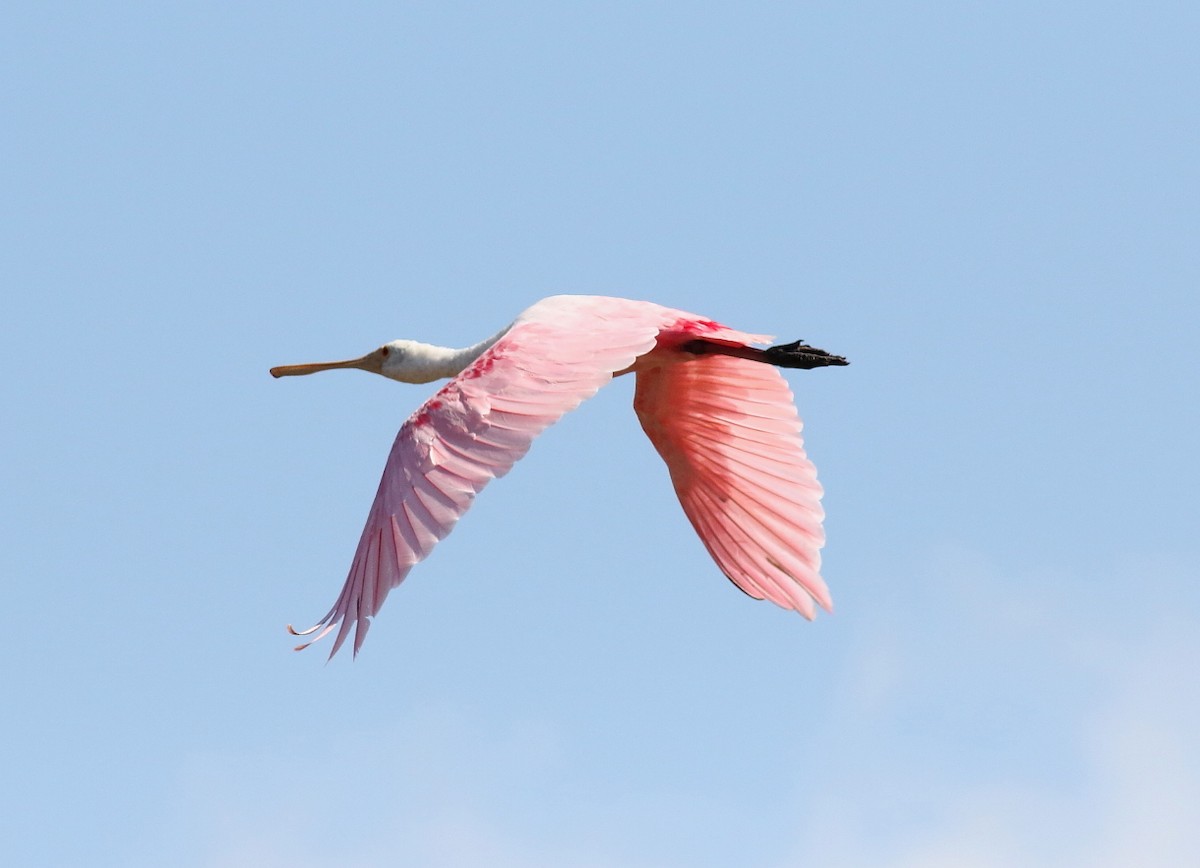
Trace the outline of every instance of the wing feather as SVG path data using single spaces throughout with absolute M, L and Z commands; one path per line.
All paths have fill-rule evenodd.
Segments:
M 437 392 L 403 424 L 396 438 L 343 588 L 332 609 L 313 627 L 296 635 L 318 634 L 302 648 L 337 630 L 330 657 L 340 649 L 355 625 L 354 654 L 360 649 L 373 616 L 378 613 L 387 596 L 454 526 L 489 481 L 503 475 L 526 453 L 535 437 L 641 356 L 654 348 L 660 331 L 678 318 L 679 312 L 649 304 L 588 297 L 554 297 L 532 307 L 469 368 Z
M 829 610 L 832 606 L 827 587 L 819 573 L 823 534 L 820 484 L 803 448 L 800 421 L 785 379 L 772 366 L 716 354 L 698 356 L 663 354 L 658 363 L 639 370 L 634 404 L 643 427 L 665 462 L 686 515 L 723 573 L 746 593 L 814 618 L 814 602 Z
M 753 596 L 771 601 L 786 608 L 795 609 L 811 619 L 815 614 L 812 598 L 802 590 L 793 577 L 767 549 L 768 543 L 759 535 L 755 535 L 753 519 L 707 486 L 693 490 L 690 499 L 690 507 L 707 518 L 704 524 L 708 531 L 702 538 L 709 550 L 723 567 L 727 565 L 736 583 Z M 759 593 L 750 593 L 750 589 L 757 589 Z

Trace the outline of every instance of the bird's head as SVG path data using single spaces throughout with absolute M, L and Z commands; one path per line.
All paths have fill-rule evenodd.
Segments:
M 277 377 L 305 375 L 327 370 L 352 368 L 372 372 L 398 381 L 415 384 L 428 383 L 446 376 L 442 357 L 445 351 L 441 348 L 409 340 L 394 340 L 361 357 L 342 361 L 278 366 L 270 369 L 271 376 Z

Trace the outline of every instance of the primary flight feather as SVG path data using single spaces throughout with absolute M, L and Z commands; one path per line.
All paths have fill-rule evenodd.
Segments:
M 403 424 L 394 443 L 344 586 L 332 609 L 312 627 L 294 635 L 318 634 L 297 651 L 338 629 L 329 657 L 338 652 L 353 626 L 355 655 L 385 598 L 452 528 L 487 482 L 508 472 L 538 434 L 614 377 L 633 372 L 636 377 L 634 408 L 645 432 L 665 462 L 683 509 L 721 571 L 745 593 L 814 618 L 816 604 L 831 610 L 831 598 L 819 572 L 823 534 L 820 484 L 802 446 L 801 425 L 787 383 L 774 367 L 810 368 L 847 364 L 845 359 L 798 342 L 759 350 L 770 337 L 743 333 L 689 313 L 646 302 L 594 296 L 552 296 L 533 305 L 497 335 L 466 349 L 450 349 L 406 340 L 394 341 L 356 360 L 272 367 L 274 377 L 356 367 L 411 384 L 452 378 Z

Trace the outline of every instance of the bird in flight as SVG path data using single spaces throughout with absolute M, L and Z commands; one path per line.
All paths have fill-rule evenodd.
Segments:
M 849 364 L 844 358 L 799 342 L 760 349 L 770 337 L 743 333 L 699 316 L 646 302 L 607 297 L 562 295 L 538 301 L 498 334 L 462 350 L 403 340 L 393 341 L 359 358 L 336 362 L 277 366 L 269 371 L 276 378 L 352 367 L 416 385 L 451 378 L 404 423 L 395 439 L 342 591 L 330 611 L 313 626 L 292 635 L 312 637 L 298 651 L 338 629 L 329 658 L 338 653 L 353 626 L 355 656 L 386 597 L 453 527 L 488 482 L 507 473 L 540 433 L 616 376 L 635 373 L 634 408 L 643 429 L 664 461 L 684 511 L 720 570 L 745 593 L 815 618 L 815 603 L 831 611 L 831 597 L 819 571 L 823 532 L 822 490 L 802 445 L 801 424 L 788 385 L 775 367 L 806 369 Z

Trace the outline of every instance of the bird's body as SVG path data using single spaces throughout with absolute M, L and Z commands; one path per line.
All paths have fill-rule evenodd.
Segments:
M 272 368 L 275 377 L 353 366 L 412 383 L 452 377 L 404 423 L 396 437 L 342 593 L 327 615 L 300 636 L 320 631 L 313 642 L 339 627 L 331 658 L 356 624 L 354 650 L 359 651 L 371 621 L 387 596 L 451 529 L 487 482 L 508 472 L 540 432 L 616 376 L 632 372 L 636 377 L 634 406 L 643 428 L 665 461 L 684 510 L 720 569 L 747 594 L 814 617 L 816 603 L 831 609 L 829 593 L 819 573 L 823 513 L 815 470 L 803 451 L 798 418 L 787 383 L 773 366 L 806 367 L 847 364 L 844 359 L 798 343 L 764 350 L 752 346 L 769 338 L 736 331 L 707 319 L 650 303 L 603 297 L 555 296 L 534 304 L 498 335 L 472 347 L 456 350 L 397 340 L 357 360 Z

